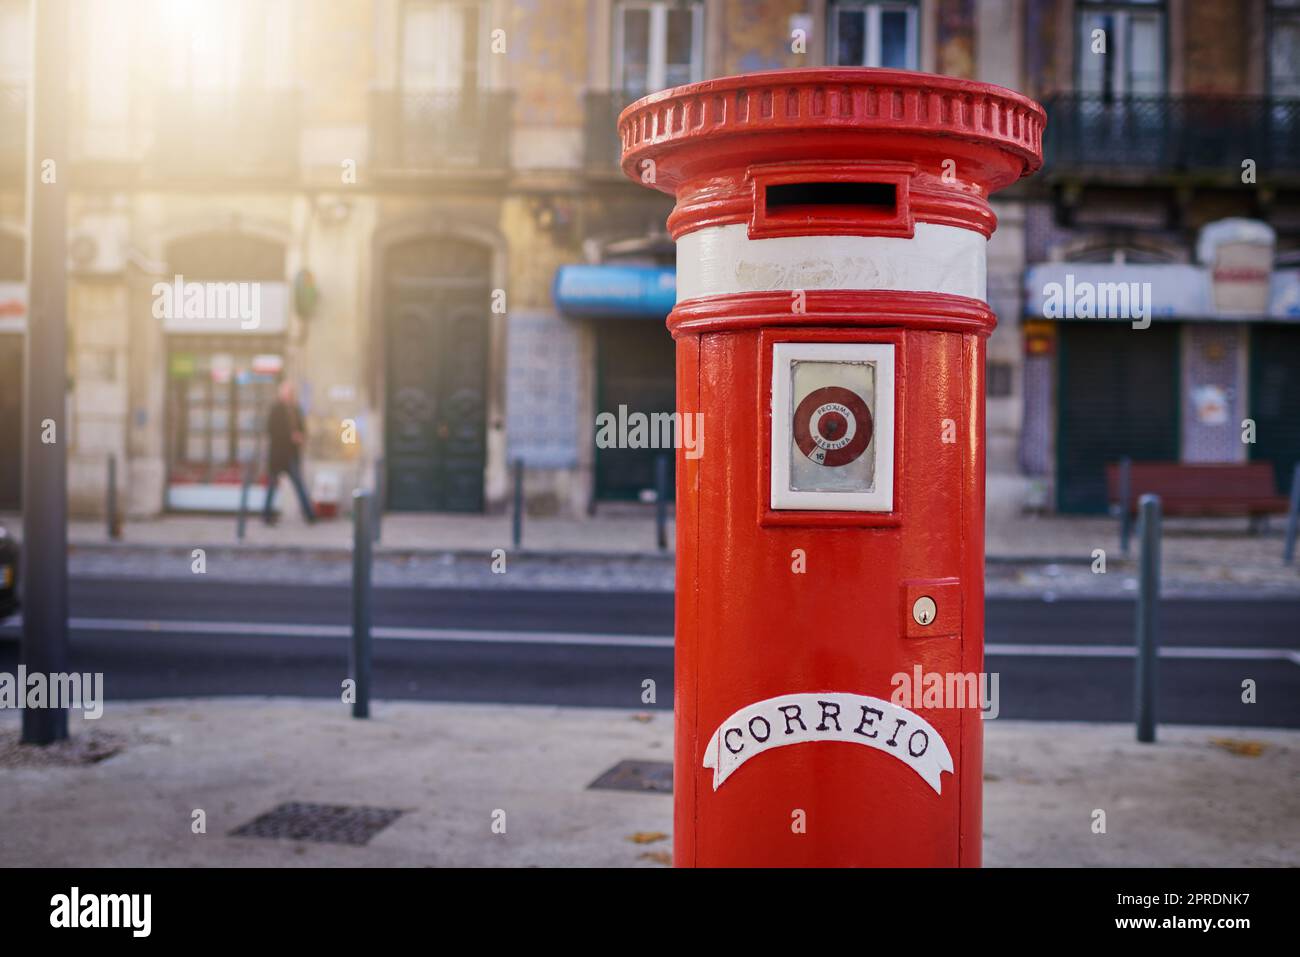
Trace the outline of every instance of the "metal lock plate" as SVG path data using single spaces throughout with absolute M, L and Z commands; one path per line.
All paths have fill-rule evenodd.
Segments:
M 949 637 L 960 634 L 962 617 L 962 598 L 960 580 L 955 578 L 909 580 L 902 582 L 901 611 L 901 626 L 903 635 L 908 638 Z

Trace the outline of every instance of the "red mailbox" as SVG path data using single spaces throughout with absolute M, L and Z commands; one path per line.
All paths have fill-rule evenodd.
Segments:
M 986 197 L 1039 167 L 1045 114 L 1034 101 L 995 86 L 929 75 L 874 69 L 812 69 L 739 76 L 672 89 L 634 102 L 618 119 L 625 174 L 677 197 L 668 225 L 678 247 L 677 304 L 667 319 L 677 348 L 677 406 L 710 433 L 701 457 L 678 452 L 675 735 L 675 863 L 681 865 L 979 865 L 981 849 L 982 732 L 977 682 L 983 671 L 984 342 L 996 322 L 985 295 L 985 246 L 997 222 Z

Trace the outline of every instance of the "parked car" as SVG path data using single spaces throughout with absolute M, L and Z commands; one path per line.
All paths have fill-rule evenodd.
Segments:
M 18 544 L 3 525 L 0 525 L 0 621 L 4 620 L 18 610 L 18 577 L 19 549 Z

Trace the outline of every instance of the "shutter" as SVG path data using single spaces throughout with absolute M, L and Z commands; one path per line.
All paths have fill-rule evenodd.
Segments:
M 1294 465 L 1300 458 L 1300 327 L 1257 325 L 1251 327 L 1251 372 L 1249 416 L 1256 421 L 1256 443 L 1248 447 L 1251 460 L 1269 461 L 1274 463 L 1277 488 L 1281 494 L 1289 494 Z
M 1103 513 L 1108 507 L 1104 466 L 1126 455 L 1138 461 L 1177 461 L 1179 457 L 1179 325 L 1158 322 L 1143 330 L 1134 330 L 1127 322 L 1110 325 L 1091 323 L 1061 323 L 1059 362 L 1057 452 L 1057 507 L 1060 512 Z

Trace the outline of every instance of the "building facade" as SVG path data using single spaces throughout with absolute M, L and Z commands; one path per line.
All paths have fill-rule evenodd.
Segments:
M 1300 4 L 1287 0 L 1202 3 L 1185 0 L 1032 0 L 1026 6 L 1025 92 L 1042 99 L 1048 110 L 1045 168 L 1027 189 L 1022 467 L 1034 502 L 1066 512 L 1102 512 L 1107 506 L 1104 466 L 1121 458 L 1191 462 L 1269 461 L 1284 495 L 1300 450 L 1294 411 L 1300 403 L 1300 316 L 1296 296 L 1300 167 Z
M 571 515 L 648 496 L 661 449 L 598 448 L 595 423 L 600 412 L 672 410 L 674 349 L 662 322 L 674 294 L 674 250 L 663 226 L 672 203 L 619 172 L 615 118 L 629 101 L 663 87 L 744 71 L 842 64 L 918 69 L 1005 84 L 1047 102 L 1050 163 L 1043 175 L 998 197 L 999 227 L 988 247 L 988 299 L 1001 319 L 989 347 L 988 447 L 990 514 L 1030 507 L 1096 509 L 1096 464 L 1119 454 L 1181 458 L 1275 456 L 1281 469 L 1296 456 L 1282 430 L 1299 375 L 1277 357 L 1297 354 L 1287 311 L 1162 316 L 1143 332 L 1109 320 L 1043 317 L 1043 289 L 1069 264 L 1128 270 L 1179 264 L 1203 269 L 1204 302 L 1214 302 L 1214 278 L 1258 271 L 1259 248 L 1223 243 L 1225 264 L 1201 264 L 1194 250 L 1205 225 L 1224 218 L 1266 222 L 1283 272 L 1296 245 L 1287 171 L 1297 164 L 1278 150 L 1294 132 L 1286 98 L 1300 94 L 1297 4 L 1016 0 L 312 0 L 74 0 L 69 153 L 58 170 L 69 186 L 69 482 L 74 513 L 101 512 L 109 456 L 116 457 L 129 513 L 234 509 L 246 463 L 260 456 L 261 417 L 279 377 L 296 380 L 308 418 L 307 484 L 325 503 L 380 478 L 390 510 L 489 511 L 505 508 L 513 462 L 523 461 L 530 509 Z M 25 195 L 26 0 L 0 0 L 0 510 L 18 504 Z M 257 295 L 258 321 L 158 305 L 163 287 L 183 299 L 189 284 Z M 1260 422 L 1257 446 L 1227 443 L 1216 424 L 1222 406 Z M 1242 160 L 1256 160 L 1256 182 L 1241 182 Z

